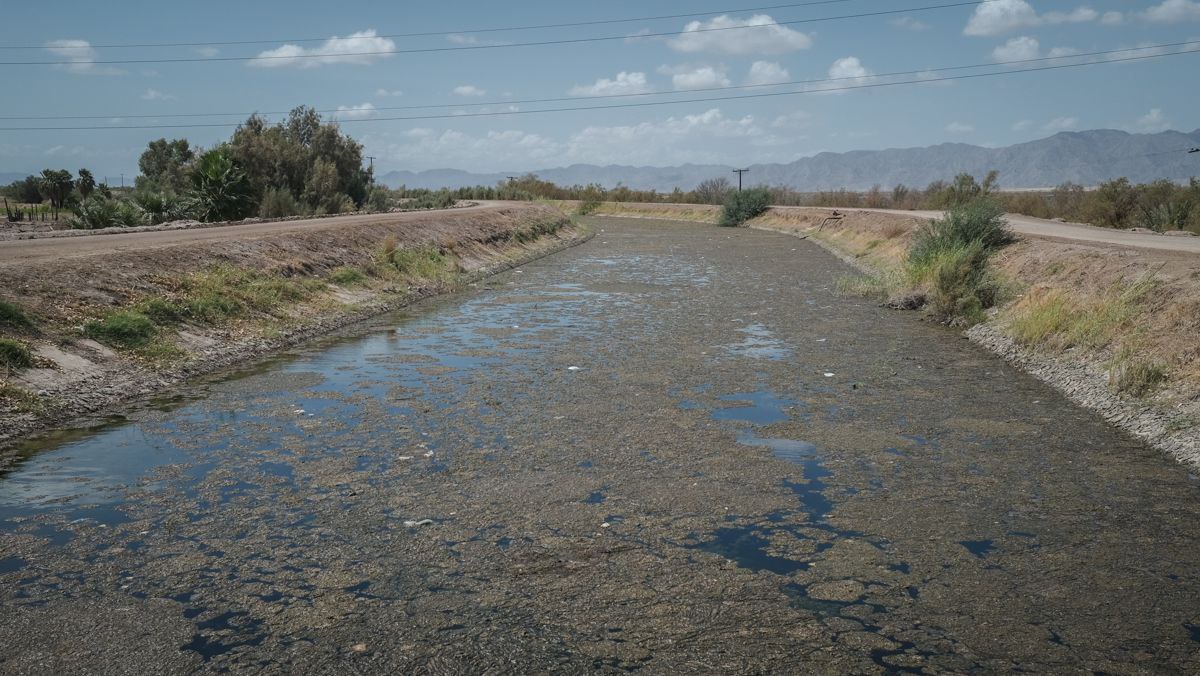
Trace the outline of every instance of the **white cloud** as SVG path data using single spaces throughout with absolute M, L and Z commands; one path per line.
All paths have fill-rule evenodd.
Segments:
M 1025 131 L 1031 128 L 1035 123 L 1031 120 L 1025 119 L 1017 122 L 1012 125 L 1012 129 L 1015 131 Z
M 647 93 L 654 90 L 648 83 L 645 73 L 641 72 L 631 72 L 621 71 L 613 79 L 605 78 L 599 78 L 591 85 L 577 85 L 571 88 L 568 93 L 572 96 L 598 96 Z
M 1058 117 L 1048 122 L 1042 126 L 1042 130 L 1057 132 L 1072 129 L 1078 127 L 1078 119 L 1074 117 Z
M 998 62 L 1020 61 L 1038 58 L 1040 54 L 1040 45 L 1037 39 L 1026 36 L 1022 36 L 1010 39 L 1004 44 L 996 47 L 992 53 L 993 59 Z
M 480 97 L 486 94 L 487 91 L 474 85 L 461 85 L 456 87 L 452 91 L 452 93 L 459 96 L 470 97 Z
M 293 66 L 304 68 L 311 68 L 328 64 L 344 64 L 369 65 L 394 55 L 380 52 L 390 52 L 397 49 L 393 40 L 377 36 L 375 29 L 353 33 L 345 37 L 333 36 L 317 47 L 307 48 L 289 44 L 273 49 L 264 51 L 247 63 L 252 66 L 266 68 L 275 68 Z
M 141 99 L 149 101 L 161 101 L 174 100 L 177 98 L 173 95 L 165 94 L 158 90 L 150 88 L 145 91 L 140 97 Z
M 928 30 L 930 26 L 912 17 L 907 16 L 891 19 L 890 23 L 894 26 L 906 30 L 919 31 Z
M 1096 21 L 1102 17 L 1098 12 L 1086 6 L 1082 6 L 1068 12 L 1050 12 L 1039 16 L 1027 0 L 992 0 L 976 7 L 963 32 L 964 34 L 974 36 L 993 36 L 1017 30 L 1049 24 L 1078 23 Z
M 1108 11 L 1101 15 L 1100 22 L 1101 24 L 1109 26 L 1121 25 L 1125 19 L 1124 15 L 1119 11 Z
M 777 84 L 790 81 L 791 77 L 788 71 L 778 63 L 765 61 L 755 61 L 751 66 L 747 75 L 746 84 L 753 85 L 760 85 Z
M 97 52 L 87 40 L 62 39 L 46 42 L 44 48 L 52 54 L 67 62 L 54 67 L 75 74 L 102 75 L 119 75 L 126 74 L 123 70 L 95 63 L 97 59 Z
M 972 125 L 955 121 L 947 125 L 945 129 L 949 133 L 958 135 L 973 132 L 975 128 Z
M 1068 47 L 1054 47 L 1046 54 L 1051 58 L 1063 58 L 1073 56 L 1080 53 L 1079 49 Z
M 1145 115 L 1139 117 L 1134 126 L 1135 130 L 1147 133 L 1155 133 L 1164 131 L 1170 129 L 1171 123 L 1162 112 L 1160 108 L 1153 108 Z
M 1149 8 L 1141 14 L 1145 20 L 1153 22 L 1166 23 L 1193 20 L 1200 20 L 1200 1 L 1194 0 L 1166 0 L 1162 3 Z
M 1042 20 L 1048 24 L 1079 23 L 1083 23 L 1095 21 L 1100 18 L 1100 14 L 1096 11 L 1086 6 L 1081 6 L 1069 12 L 1048 12 L 1042 16 Z
M 754 15 L 747 19 L 736 19 L 724 14 L 707 21 L 694 21 L 687 23 L 681 34 L 668 40 L 668 46 L 677 51 L 687 53 L 710 52 L 735 55 L 770 54 L 782 54 L 806 49 L 812 46 L 812 40 L 808 35 L 777 24 L 769 15 Z
M 368 141 L 388 163 L 419 169 L 455 166 L 477 171 L 517 170 L 577 162 L 605 164 L 671 165 L 685 163 L 718 163 L 730 160 L 730 150 L 756 146 L 755 158 L 761 161 L 790 161 L 796 154 L 792 145 L 798 137 L 775 137 L 754 116 L 728 117 L 715 108 L 698 114 L 661 118 L 634 124 L 589 126 L 560 138 L 516 130 L 494 131 L 473 135 L 455 130 L 437 131 L 426 128 L 410 129 L 387 140 L 372 138 Z
M 375 95 L 381 97 L 398 97 L 403 96 L 403 91 L 399 90 L 389 90 L 385 88 L 380 88 L 376 90 Z
M 335 119 L 364 119 L 374 116 L 377 112 L 376 108 L 372 103 L 368 102 L 363 104 L 348 106 L 343 106 L 339 105 L 334 115 Z
M 729 86 L 731 82 L 726 75 L 724 66 L 699 66 L 695 67 L 683 66 L 670 67 L 663 66 L 658 69 L 661 74 L 669 74 L 672 78 L 672 84 L 675 90 L 690 90 Z
M 858 57 L 851 57 L 837 59 L 828 70 L 828 77 L 839 81 L 828 84 L 834 94 L 840 94 L 847 93 L 847 90 L 837 90 L 842 87 L 853 87 L 865 85 L 871 81 L 872 72 L 863 65 Z

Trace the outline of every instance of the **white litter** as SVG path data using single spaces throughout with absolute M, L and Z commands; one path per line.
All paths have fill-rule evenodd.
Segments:
M 424 455 L 425 458 L 429 458 L 434 456 L 434 452 L 431 451 L 427 451 Z
M 828 378 L 836 376 L 835 375 L 835 373 L 829 372 L 825 372 L 823 375 Z
M 294 414 L 298 415 L 302 415 L 306 413 L 307 412 L 303 409 L 298 408 L 294 410 Z
M 827 338 L 820 338 L 822 339 L 818 339 L 814 342 L 826 342 L 827 340 Z
M 610 523 L 606 522 L 605 522 L 600 525 L 601 528 L 608 528 L 610 527 Z
M 405 527 L 417 527 L 431 525 L 435 523 L 432 519 L 423 519 L 418 521 L 411 520 L 407 520 L 403 522 Z
M 571 366 L 567 368 L 567 370 L 572 371 L 576 371 L 581 370 L 581 367 L 575 366 Z
M 412 460 L 414 456 L 400 456 L 396 458 L 400 461 L 405 461 Z

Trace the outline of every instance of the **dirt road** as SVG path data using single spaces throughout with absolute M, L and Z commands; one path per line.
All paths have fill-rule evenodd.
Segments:
M 624 219 L 591 219 L 591 242 L 497 277 L 471 292 L 424 305 L 241 373 L 220 376 L 86 430 L 62 434 L 22 449 L 25 459 L 0 479 L 0 673 L 194 673 L 262 671 L 296 673 L 904 673 L 1197 673 L 1200 669 L 1200 491 L 1195 476 L 948 330 L 834 292 L 834 278 L 848 269 L 811 243 L 777 233 Z
M 350 225 L 373 224 L 393 224 L 436 218 L 439 213 L 487 212 L 512 207 L 514 203 L 496 202 L 479 202 L 472 206 L 461 207 L 450 212 L 417 211 L 382 214 L 363 214 L 299 220 L 241 224 L 193 229 L 133 232 L 129 233 L 0 241 L 0 265 L 16 262 L 31 262 L 74 258 L 123 251 L 150 249 L 211 241 L 224 241 L 232 238 L 249 239 L 301 231 L 307 232 L 336 229 Z
M 1057 239 L 1098 243 L 1168 251 L 1200 254 L 1200 237 L 1171 236 L 1097 227 L 1085 224 L 1065 223 L 1016 214 L 1005 214 L 1011 228 L 1020 234 Z M 941 218 L 943 211 L 913 211 L 882 209 L 860 209 L 865 211 L 931 218 Z

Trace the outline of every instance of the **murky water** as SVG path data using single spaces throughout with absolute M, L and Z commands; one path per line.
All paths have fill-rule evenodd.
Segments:
M 123 669 L 179 672 L 231 668 L 409 670 L 430 664 L 451 670 L 523 667 L 536 670 L 902 671 L 1195 671 L 1200 664 L 1199 492 L 1186 472 L 945 330 L 831 292 L 839 262 L 783 235 L 690 226 L 598 220 L 593 242 L 491 280 L 466 294 L 430 302 L 247 370 L 200 383 L 168 400 L 29 444 L 0 480 L 1 671 Z

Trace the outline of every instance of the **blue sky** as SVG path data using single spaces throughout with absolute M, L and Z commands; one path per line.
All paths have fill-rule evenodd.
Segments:
M 548 2 L 333 3 L 308 1 L 110 4 L 69 0 L 54 5 L 52 18 L 42 3 L 11 3 L 3 45 L 37 46 L 0 52 L 4 61 L 73 60 L 70 66 L 4 66 L 5 116 L 98 115 L 100 120 L 3 121 L 0 126 L 153 124 L 173 120 L 124 116 L 285 110 L 300 104 L 343 110 L 344 128 L 364 143 L 378 170 L 452 168 L 480 171 L 520 171 L 578 163 L 646 164 L 787 162 L 816 152 L 926 145 L 948 141 L 1001 146 L 1071 129 L 1114 128 L 1147 132 L 1198 128 L 1200 54 L 990 78 L 820 94 L 506 117 L 378 121 L 414 111 L 379 111 L 390 106 L 456 104 L 440 113 L 507 110 L 495 101 L 573 96 L 588 106 L 590 94 L 654 92 L 832 77 L 859 84 L 879 82 L 878 73 L 1034 58 L 1200 39 L 1200 0 L 997 0 L 981 5 L 816 23 L 716 31 L 687 31 L 944 4 L 954 0 L 845 0 L 828 4 L 606 25 L 473 34 L 471 29 L 735 9 L 779 2 Z M 137 157 L 151 139 L 181 137 L 207 147 L 227 138 L 240 115 L 187 121 L 231 123 L 224 128 L 0 131 L 0 172 L 89 167 L 101 176 L 135 175 Z M 647 33 L 681 32 L 677 37 L 413 54 L 344 56 L 356 52 Z M 314 54 L 315 58 L 189 63 L 99 64 L 99 60 L 261 55 Z M 212 47 L 100 48 L 90 44 L 265 40 L 260 44 Z M 446 30 L 445 34 L 414 38 L 385 38 L 380 35 Z M 713 96 L 776 90 L 762 89 L 694 94 Z M 288 38 L 321 38 L 289 45 Z M 526 111 L 548 104 L 515 104 Z

